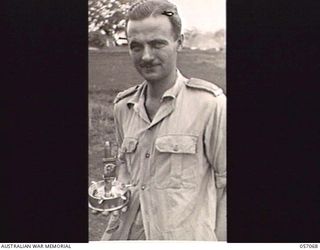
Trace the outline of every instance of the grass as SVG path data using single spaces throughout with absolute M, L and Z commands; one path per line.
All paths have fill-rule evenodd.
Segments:
M 123 90 L 140 83 L 142 79 L 135 70 L 125 48 L 117 48 L 113 49 L 108 49 L 101 51 L 90 51 L 89 54 L 89 141 L 89 182 L 96 181 L 101 179 L 103 164 L 102 165 L 103 151 L 103 145 L 106 140 L 110 141 L 115 145 L 113 110 L 113 101 L 117 93 Z M 180 52 L 178 66 L 182 73 L 187 77 L 196 77 L 204 79 L 214 83 L 226 90 L 225 61 L 225 52 L 184 50 Z M 100 240 L 108 221 L 108 217 L 99 214 L 93 216 L 89 211 L 89 240 L 92 241 Z M 114 155 L 117 148 L 113 148 Z

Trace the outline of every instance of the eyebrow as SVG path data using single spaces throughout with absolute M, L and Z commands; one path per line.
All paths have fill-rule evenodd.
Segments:
M 137 41 L 133 40 L 134 41 L 130 41 L 130 44 L 141 44 Z
M 167 45 L 168 41 L 164 39 L 160 39 L 160 38 L 158 39 L 154 39 L 147 41 L 148 44 L 157 43 L 166 43 Z M 141 44 L 141 42 L 137 40 L 133 40 L 129 43 L 132 44 Z
M 155 39 L 153 40 L 147 42 L 149 43 L 168 43 L 167 40 L 163 39 Z

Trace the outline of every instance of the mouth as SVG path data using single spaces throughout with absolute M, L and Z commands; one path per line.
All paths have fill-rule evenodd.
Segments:
M 141 65 L 140 67 L 149 70 L 147 69 L 151 69 L 157 66 L 159 66 L 159 64 L 153 64 L 151 65 Z

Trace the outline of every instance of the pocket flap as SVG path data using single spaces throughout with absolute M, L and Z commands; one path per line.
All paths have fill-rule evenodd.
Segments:
M 184 135 L 169 135 L 165 136 L 162 136 L 157 138 L 155 142 L 155 146 L 158 151 L 161 152 L 174 153 L 178 153 L 195 154 L 196 152 L 197 138 L 196 136 Z
M 133 153 L 136 149 L 138 142 L 139 141 L 135 138 L 128 137 L 124 138 L 121 148 L 121 152 L 124 153 Z

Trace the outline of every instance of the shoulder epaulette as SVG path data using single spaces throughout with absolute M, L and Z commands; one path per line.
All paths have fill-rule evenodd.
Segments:
M 140 85 L 136 85 L 136 86 L 131 87 L 123 91 L 118 93 L 114 100 L 114 104 L 118 102 L 124 98 L 131 95 L 132 94 L 136 92 Z
M 216 97 L 222 94 L 223 94 L 223 90 L 221 88 L 214 84 L 204 80 L 195 78 L 191 78 L 187 83 L 186 81 L 186 86 L 197 89 L 203 90 L 211 93 Z

